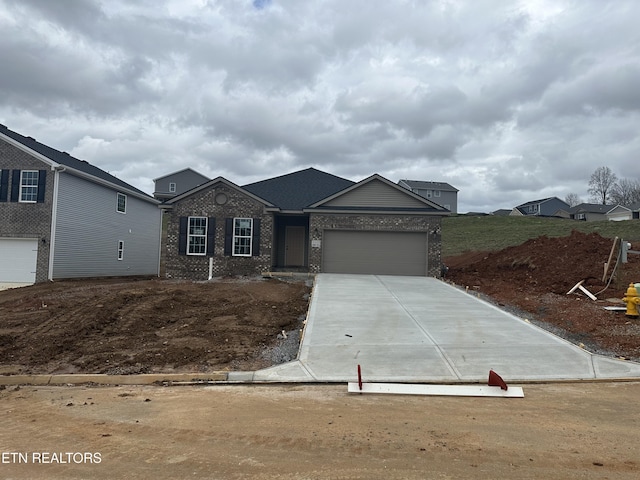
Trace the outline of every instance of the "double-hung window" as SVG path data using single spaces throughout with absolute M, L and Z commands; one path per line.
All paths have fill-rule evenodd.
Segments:
M 126 214 L 126 209 L 127 197 L 126 195 L 121 193 L 117 193 L 117 212 L 121 213 Z
M 251 256 L 252 252 L 253 218 L 234 218 L 233 223 L 233 256 Z
M 188 223 L 187 242 L 187 253 L 190 255 L 206 255 L 207 249 L 207 217 L 189 217 Z
M 119 239 L 118 244 L 117 257 L 118 261 L 122 261 L 124 257 L 124 241 L 120 240 Z
M 169 192 L 171 193 L 175 193 L 176 191 L 176 183 L 174 182 L 170 182 L 169 185 Z
M 19 202 L 32 203 L 37 202 L 38 196 L 38 187 L 39 171 L 23 170 L 20 177 L 20 193 Z

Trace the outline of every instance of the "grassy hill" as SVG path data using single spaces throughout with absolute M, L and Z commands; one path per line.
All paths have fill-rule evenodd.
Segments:
M 616 222 L 612 221 L 588 222 L 554 218 L 536 217 L 463 216 L 453 216 L 442 219 L 442 253 L 444 257 L 457 255 L 471 251 L 497 251 L 509 246 L 518 245 L 530 239 L 545 235 L 549 237 L 557 237 L 568 236 L 572 230 L 576 230 L 587 233 L 596 232 L 605 238 L 622 238 L 632 243 L 640 241 L 640 220 L 633 220 Z

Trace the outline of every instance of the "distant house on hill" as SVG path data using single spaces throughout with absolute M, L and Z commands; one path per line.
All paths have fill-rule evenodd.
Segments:
M 407 180 L 403 179 L 398 182 L 399 185 L 410 190 L 415 193 L 436 203 L 442 206 L 453 213 L 457 213 L 457 195 L 459 190 L 447 183 L 443 182 L 420 181 L 414 180 Z
M 571 207 L 564 201 L 556 197 L 551 197 L 527 202 L 515 207 L 510 214 L 512 216 L 553 216 L 566 218 L 570 218 L 569 211 Z
M 603 221 L 608 220 L 607 213 L 615 207 L 614 205 L 609 205 L 586 203 L 582 203 L 569 208 L 570 218 L 577 220 L 588 221 Z

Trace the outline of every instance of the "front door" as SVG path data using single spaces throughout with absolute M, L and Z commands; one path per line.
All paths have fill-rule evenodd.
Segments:
M 304 260 L 305 242 L 305 226 L 286 226 L 285 231 L 285 266 L 304 266 L 305 262 Z

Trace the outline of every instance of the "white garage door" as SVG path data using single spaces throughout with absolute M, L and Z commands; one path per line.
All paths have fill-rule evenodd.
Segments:
M 34 283 L 36 276 L 37 253 L 38 243 L 37 239 L 14 239 L 0 238 L 0 282 L 9 283 Z
M 328 273 L 344 273 L 394 275 L 408 275 L 425 276 L 427 269 L 427 240 L 426 233 L 401 232 L 359 231 L 325 231 L 323 242 L 323 254 L 322 271 Z

